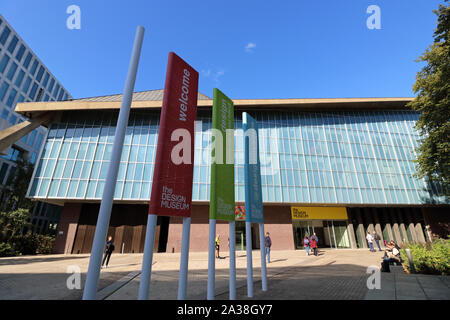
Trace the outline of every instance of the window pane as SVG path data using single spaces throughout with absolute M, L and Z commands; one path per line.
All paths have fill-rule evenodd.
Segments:
M 19 62 L 20 63 L 22 59 L 25 52 L 25 47 L 22 43 L 16 55 L 16 58 Z
M 8 63 L 10 59 L 10 57 L 6 54 L 4 54 L 4 55 L 0 61 L 0 73 L 3 73 L 5 70 Z
M 7 75 L 7 78 L 12 81 L 13 78 L 17 70 L 18 65 L 14 62 L 13 62 L 10 67 Z

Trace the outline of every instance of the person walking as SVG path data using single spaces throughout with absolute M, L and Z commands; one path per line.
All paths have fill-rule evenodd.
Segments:
M 317 256 L 319 252 L 318 247 L 319 243 L 319 239 L 316 233 L 314 231 L 313 236 L 315 238 L 317 246 L 316 249 L 315 255 Z
M 311 247 L 313 250 L 315 256 L 318 256 L 318 249 L 317 238 L 314 234 L 310 239 Z
M 215 243 L 215 247 L 217 255 L 216 258 L 220 258 L 219 252 L 220 248 L 220 241 L 219 236 L 216 236 Z
M 269 232 L 266 232 L 265 243 L 265 251 L 267 258 L 268 263 L 270 263 L 270 251 L 272 243 Z
M 380 246 L 380 242 L 381 238 L 380 237 L 375 230 L 374 232 L 373 230 L 373 238 L 375 241 L 380 252 L 382 251 L 381 247 Z
M 308 237 L 308 235 L 305 235 L 303 242 L 304 242 L 304 246 L 306 253 L 307 256 L 309 256 L 310 245 L 310 241 Z
M 376 252 L 376 251 L 373 246 L 373 241 L 374 239 L 369 230 L 367 233 L 366 239 L 367 241 L 371 252 Z
M 102 268 L 106 261 L 106 264 L 105 268 L 107 268 L 109 263 L 110 258 L 112 253 L 115 249 L 115 248 L 114 244 L 112 240 L 112 236 L 109 236 L 107 241 L 105 247 L 104 257 L 102 263 Z

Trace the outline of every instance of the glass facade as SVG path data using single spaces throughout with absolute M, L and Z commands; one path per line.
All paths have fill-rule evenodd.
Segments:
M 425 181 L 414 179 L 414 148 L 418 146 L 418 134 L 413 127 L 419 116 L 414 111 L 395 111 L 319 112 L 285 111 L 251 112 L 259 123 L 261 169 L 264 201 L 277 203 L 346 204 L 420 204 L 438 200 L 434 195 L 437 191 L 426 185 Z M 53 124 L 49 130 L 29 192 L 30 197 L 41 199 L 70 199 L 101 200 L 110 158 L 118 112 L 79 112 L 65 113 L 60 123 Z M 132 110 L 126 134 L 115 192 L 115 200 L 149 201 L 158 133 L 159 112 Z M 196 124 L 193 197 L 193 201 L 207 201 L 209 197 L 211 140 L 211 122 L 210 113 L 199 113 Z M 236 201 L 244 201 L 243 135 L 240 111 L 235 119 L 235 163 Z

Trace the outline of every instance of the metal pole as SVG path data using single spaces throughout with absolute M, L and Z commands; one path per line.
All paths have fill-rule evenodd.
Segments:
M 247 287 L 248 297 L 251 298 L 253 297 L 253 280 L 252 259 L 252 248 L 251 227 L 251 222 L 246 222 L 246 240 L 247 262 Z
M 141 26 L 138 26 L 136 32 L 132 54 L 127 76 L 119 117 L 117 123 L 111 159 L 109 166 L 104 189 L 92 247 L 90 259 L 83 296 L 83 300 L 92 300 L 96 299 L 97 289 L 103 251 L 109 225 L 114 193 L 123 145 L 132 99 L 143 39 L 145 29 Z
M 192 218 L 188 217 L 183 218 L 182 242 L 180 265 L 179 283 L 178 292 L 178 300 L 185 300 L 187 295 L 188 268 L 189 253 L 190 233 L 191 219 Z
M 148 217 L 144 249 L 144 253 L 143 260 L 138 297 L 139 300 L 147 300 L 148 298 L 149 289 L 151 277 L 152 262 L 153 258 L 153 253 L 155 234 L 157 222 L 157 214 L 149 214 Z
M 209 228 L 209 239 L 208 262 L 208 271 L 207 294 L 207 300 L 214 300 L 215 294 L 215 251 L 215 246 L 216 224 L 216 219 L 210 219 Z
M 229 250 L 230 256 L 229 269 L 230 267 L 229 276 L 229 299 L 231 300 L 235 300 L 236 298 L 236 266 L 235 243 L 235 221 L 230 221 L 229 224 Z
M 262 291 L 267 291 L 267 277 L 266 262 L 265 247 L 264 228 L 264 224 L 260 223 L 259 226 L 260 243 L 261 259 L 261 269 L 262 287 Z
M 407 255 L 408 261 L 409 259 L 410 270 L 411 274 L 417 273 L 415 271 L 415 269 L 413 259 L 410 249 L 405 249 Z

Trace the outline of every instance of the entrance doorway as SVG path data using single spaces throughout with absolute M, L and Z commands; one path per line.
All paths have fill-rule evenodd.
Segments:
M 306 234 L 311 237 L 315 232 L 319 240 L 317 246 L 324 248 L 350 248 L 351 246 L 348 234 L 346 221 L 330 220 L 293 220 L 293 226 L 295 249 L 304 249 L 303 240 Z

